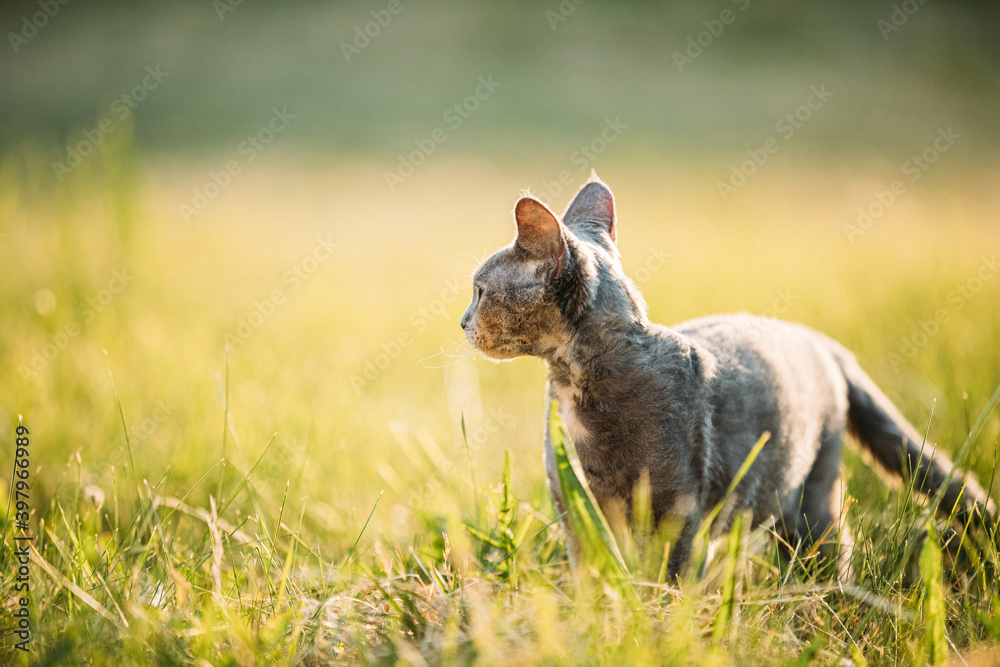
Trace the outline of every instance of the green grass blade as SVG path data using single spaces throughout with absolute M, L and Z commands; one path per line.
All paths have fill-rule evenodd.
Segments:
M 608 524 L 582 474 L 578 474 L 573 465 L 571 457 L 576 458 L 574 445 L 565 430 L 554 401 L 550 407 L 550 428 L 560 487 L 570 525 L 580 543 L 587 562 L 601 574 L 623 579 L 628 577 L 627 568 Z
M 928 665 L 944 665 L 948 658 L 948 650 L 946 634 L 946 607 L 943 590 L 943 574 L 942 559 L 936 532 L 931 526 L 920 559 L 920 574 L 923 591 L 923 602 L 925 625 L 923 648 L 926 652 L 925 658 Z
M 498 516 L 498 529 L 501 539 L 505 539 L 510 531 L 514 519 L 515 501 L 511 481 L 511 459 L 509 450 L 505 451 L 503 473 L 503 494 L 501 507 Z
M 738 563 L 741 547 L 743 528 L 743 513 L 737 513 L 734 518 L 728 538 L 722 595 L 722 601 L 716 615 L 713 640 L 719 642 L 725 637 L 734 617 L 737 580 L 738 576 Z
M 134 489 L 136 506 L 141 506 L 141 498 L 138 481 L 138 475 L 135 464 L 130 435 L 126 420 L 122 403 L 110 364 L 109 356 L 107 350 L 103 350 L 108 373 L 110 378 L 118 409 L 126 444 L 126 448 L 130 475 L 132 479 Z
M 746 457 L 730 483 L 723 497 L 704 520 L 700 533 L 706 534 L 726 503 L 732 495 L 740 482 L 749 470 L 758 455 L 770 438 L 770 433 L 765 431 Z

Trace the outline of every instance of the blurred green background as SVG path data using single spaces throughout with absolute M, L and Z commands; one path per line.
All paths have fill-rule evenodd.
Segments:
M 6 144 L 34 130 L 61 145 L 107 109 L 111 100 L 136 84 L 149 64 L 170 73 L 162 89 L 142 103 L 136 114 L 136 141 L 143 154 L 213 155 L 230 149 L 269 116 L 272 107 L 288 107 L 298 118 L 282 144 L 326 159 L 359 156 L 388 162 L 439 122 L 443 111 L 469 94 L 481 75 L 493 75 L 503 88 L 449 144 L 447 153 L 504 163 L 562 153 L 590 137 L 606 116 L 621 116 L 631 130 L 616 150 L 634 149 L 657 163 L 688 158 L 725 160 L 769 131 L 776 119 L 800 104 L 810 85 L 827 84 L 836 101 L 789 150 L 855 165 L 862 160 L 900 157 L 920 146 L 936 124 L 950 124 L 965 130 L 967 153 L 989 157 L 998 148 L 998 8 L 991 2 L 913 3 L 669 2 L 420 3 L 401 0 L 397 15 L 389 14 L 386 2 L 298 2 L 281 5 L 245 0 L 234 5 L 206 2 L 67 3 L 27 43 L 8 46 L 0 56 L 0 111 Z M 680 72 L 673 56 L 728 9 L 735 18 Z M 22 19 L 41 10 L 35 2 L 5 3 L 0 16 L 4 32 L 22 33 Z M 365 43 L 354 30 L 363 29 L 381 13 L 386 26 L 369 27 L 368 45 L 345 56 L 344 44 Z
M 33 430 L 33 521 L 65 509 L 77 530 L 106 545 L 141 498 L 185 496 L 192 507 L 209 508 L 209 495 L 236 500 L 222 518 L 264 532 L 285 505 L 302 517 L 295 538 L 333 563 L 350 553 L 380 492 L 385 492 L 357 553 L 438 537 L 441 517 L 479 517 L 484 490 L 496 487 L 505 449 L 513 453 L 516 494 L 543 517 L 552 517 L 541 461 L 545 369 L 536 358 L 498 365 L 466 357 L 459 322 L 476 262 L 512 238 L 511 207 L 525 187 L 561 211 L 593 167 L 616 193 L 623 262 L 645 293 L 653 320 L 669 323 L 719 311 L 752 311 L 805 322 L 843 341 L 912 421 L 950 452 L 957 450 L 1000 379 L 1000 284 L 995 266 L 1000 240 L 1000 8 L 994 2 L 570 2 L 218 2 L 125 3 L 43 0 L 2 4 L 0 29 L 0 441 L 11 442 L 19 413 Z M 892 492 L 851 454 L 848 478 L 855 524 L 869 525 Z M 201 557 L 212 550 L 204 531 L 174 518 L 165 538 L 179 554 L 191 548 L 188 578 L 212 586 Z M 994 413 L 968 463 L 989 486 L 1000 422 Z M 315 571 L 295 572 L 302 589 L 313 584 Z M 10 469 L 10 451 L 0 448 L 0 474 Z M 48 546 L 54 566 L 80 574 L 60 558 Z M 118 400 L 131 436 L 126 444 Z

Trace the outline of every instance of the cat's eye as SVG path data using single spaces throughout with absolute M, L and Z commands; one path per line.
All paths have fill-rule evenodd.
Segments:
M 478 287 L 477 297 L 477 301 L 480 301 L 482 297 L 484 290 L 482 286 Z

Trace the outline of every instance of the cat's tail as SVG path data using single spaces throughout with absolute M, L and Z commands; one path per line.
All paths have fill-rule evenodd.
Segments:
M 837 345 L 835 352 L 847 381 L 849 406 L 848 416 L 850 430 L 881 466 L 908 482 L 912 481 L 913 489 L 932 498 L 940 489 L 945 488 L 938 510 L 950 517 L 954 511 L 955 520 L 989 529 L 996 524 L 997 508 L 982 488 L 972 476 L 957 469 L 949 458 L 937 451 L 933 444 L 927 443 L 857 363 L 852 354 Z

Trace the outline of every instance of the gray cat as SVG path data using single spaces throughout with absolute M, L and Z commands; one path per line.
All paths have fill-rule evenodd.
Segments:
M 580 190 L 560 220 L 541 201 L 525 195 L 515 205 L 517 239 L 485 260 L 474 274 L 472 300 L 460 322 L 471 344 L 495 361 L 531 354 L 547 361 L 549 401 L 556 400 L 593 493 L 606 514 L 630 518 L 632 494 L 642 475 L 648 471 L 654 520 L 673 517 L 682 527 L 671 549 L 667 570 L 676 577 L 687 561 L 700 521 L 723 497 L 739 466 L 765 431 L 772 435 L 735 491 L 733 511 L 750 509 L 755 525 L 775 516 L 778 529 L 809 544 L 823 537 L 826 553 L 839 561 L 838 574 L 848 577 L 851 540 L 841 513 L 841 461 L 845 429 L 849 429 L 882 467 L 899 476 L 915 476 L 914 489 L 931 494 L 947 482 L 941 508 L 975 524 L 993 520 L 994 506 L 977 482 L 958 473 L 949 481 L 951 462 L 927 444 L 840 344 L 806 326 L 743 314 L 706 317 L 668 328 L 648 321 L 644 299 L 623 270 L 616 242 L 616 215 L 612 191 L 594 175 Z M 564 513 L 549 432 L 546 426 L 545 464 L 556 507 Z M 566 523 L 571 563 L 578 559 L 579 546 Z

